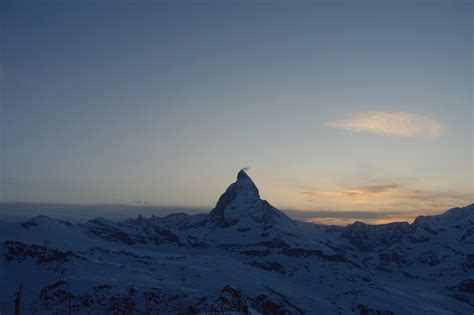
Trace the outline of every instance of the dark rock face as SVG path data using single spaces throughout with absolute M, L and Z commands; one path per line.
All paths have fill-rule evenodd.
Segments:
M 41 289 L 39 296 L 42 301 L 47 305 L 51 307 L 55 305 L 60 303 L 60 301 L 66 301 L 71 294 L 70 289 L 69 282 L 62 280 L 56 282 L 46 286 Z
M 458 285 L 459 291 L 467 293 L 474 294 L 474 279 L 468 279 L 464 280 L 460 283 Z
M 134 297 L 135 293 L 133 291 L 129 291 L 127 295 L 123 295 L 114 297 L 108 307 L 108 310 L 110 314 L 133 314 L 136 309 L 136 301 Z
M 241 254 L 243 254 L 247 256 L 259 257 L 263 257 L 267 256 L 271 254 L 271 251 L 269 250 L 243 250 L 245 251 L 240 251 Z
M 433 266 L 437 265 L 441 263 L 441 259 L 431 250 L 428 251 L 423 253 L 417 258 L 417 260 L 418 262 L 428 264 L 429 266 Z
M 239 220 L 230 220 L 225 217 L 225 210 L 236 198 L 240 190 L 245 189 L 251 191 L 255 196 L 259 198 L 259 194 L 258 189 L 251 179 L 245 172 L 246 171 L 240 170 L 237 176 L 237 181 L 229 186 L 226 190 L 220 197 L 216 205 L 209 214 L 208 221 L 213 224 L 220 227 L 225 228 L 229 227 L 236 224 Z
M 463 269 L 466 271 L 473 270 L 474 268 L 474 254 L 471 254 L 467 255 L 463 264 Z
M 15 261 L 20 263 L 28 259 L 35 259 L 37 265 L 43 265 L 48 270 L 53 270 L 63 274 L 66 270 L 66 264 L 74 259 L 78 259 L 83 260 L 84 258 L 70 251 L 64 251 L 48 248 L 44 246 L 34 244 L 30 245 L 15 241 L 10 241 L 8 240 L 4 242 L 4 258 L 6 262 L 11 262 Z
M 359 304 L 357 307 L 359 310 L 360 311 L 360 315 L 395 315 L 393 312 L 384 310 L 377 310 L 369 308 L 363 304 Z
M 5 260 L 9 262 L 15 259 L 21 262 L 22 261 L 28 258 L 36 258 L 38 264 L 47 264 L 51 262 L 56 262 L 63 263 L 74 257 L 79 257 L 70 251 L 62 251 L 55 249 L 50 249 L 44 246 L 34 244 L 30 245 L 15 241 L 8 241 L 8 240 L 4 242 L 4 247 L 6 252 L 4 255 Z
M 241 169 L 238 173 L 237 176 L 237 180 L 251 180 L 247 173 L 243 170 L 245 169 Z
M 190 236 L 188 236 L 187 239 L 187 243 L 190 247 L 195 248 L 207 248 L 208 246 L 208 244 L 203 242 L 200 242 L 197 238 Z
M 157 226 L 147 226 L 142 228 L 149 240 L 151 240 L 155 245 L 159 245 L 167 243 L 179 243 L 180 241 L 179 237 L 170 231 Z
M 190 215 L 183 213 L 178 213 L 174 214 L 170 214 L 162 218 L 154 217 L 162 221 L 159 223 L 163 224 L 163 227 L 167 229 L 176 229 L 181 230 L 201 227 L 205 225 L 207 220 L 207 214 L 202 214 Z
M 267 271 L 284 273 L 285 271 L 284 267 L 279 263 L 275 261 L 269 262 L 250 261 L 250 262 L 247 263 L 250 265 Z
M 232 183 L 220 197 L 214 209 L 211 210 L 208 217 L 208 222 L 215 225 L 220 227 L 225 228 L 229 227 L 237 223 L 237 220 L 230 220 L 226 219 L 224 209 L 237 197 L 237 187 L 236 183 Z
M 254 304 L 256 309 L 261 312 L 265 315 L 276 314 L 287 314 L 283 306 L 277 303 L 272 301 L 267 295 L 259 295 L 255 298 L 255 302 Z
M 474 227 L 472 227 L 472 228 L 466 231 L 461 238 L 461 243 L 472 244 L 474 244 Z
M 265 241 L 258 242 L 256 245 L 275 249 L 282 248 L 288 248 L 289 246 L 283 239 L 279 238 L 273 238 L 273 239 Z
M 220 197 L 215 207 L 210 213 L 210 217 L 219 216 L 223 215 L 223 210 L 236 198 L 237 194 L 237 187 L 235 183 L 232 183 Z
M 263 207 L 263 211 L 264 213 L 261 219 L 257 220 L 257 222 L 262 224 L 266 226 L 270 226 L 275 223 L 277 218 L 284 219 L 290 221 L 292 220 L 283 213 L 279 211 L 268 202 L 265 200 L 262 201 Z
M 471 278 L 467 279 L 466 279 L 453 286 L 448 287 L 449 290 L 453 290 L 474 295 L 474 279 L 469 279 Z
M 289 256 L 304 257 L 317 256 L 325 260 L 329 261 L 340 262 L 344 262 L 346 261 L 344 257 L 344 256 L 338 254 L 332 255 L 328 255 L 324 254 L 321 250 L 310 250 L 299 248 L 283 248 L 280 252 L 281 254 Z
M 170 231 L 154 224 L 143 224 L 137 228 L 135 233 L 126 232 L 120 228 L 102 222 L 98 219 L 95 219 L 88 222 L 88 232 L 98 237 L 106 240 L 119 242 L 127 245 L 142 244 L 147 244 L 151 243 L 157 245 L 170 243 L 177 244 L 181 243 L 179 237 Z M 126 224 L 120 227 L 126 228 Z
M 447 289 L 449 293 L 448 295 L 454 299 L 456 300 L 474 307 L 474 279 L 470 278 L 468 278 L 452 286 L 449 286 L 445 289 Z
M 196 301 L 187 306 L 184 314 L 223 314 L 227 312 L 231 312 L 246 315 L 250 314 L 250 308 L 257 310 L 263 315 L 304 315 L 305 312 L 290 302 L 287 297 L 271 289 L 264 294 L 259 294 L 253 297 L 245 295 L 240 288 L 231 285 L 227 285 L 219 292 L 215 298 L 208 296 L 204 296 Z
M 290 302 L 287 297 L 279 293 L 274 290 L 270 289 L 272 296 L 264 294 L 260 294 L 255 297 L 252 304 L 254 309 L 260 312 L 264 315 L 304 315 L 305 312 Z
M 222 290 L 216 302 L 211 306 L 211 312 L 223 312 L 228 311 L 239 312 L 243 314 L 249 314 L 248 305 L 246 299 L 243 295 L 240 290 L 232 286 L 225 286 Z
M 100 238 L 107 240 L 120 242 L 128 245 L 132 245 L 138 243 L 144 244 L 149 243 L 145 239 L 141 237 L 133 239 L 128 233 L 126 233 L 115 227 L 107 225 L 97 219 L 89 221 L 90 224 L 94 224 L 94 226 L 91 226 L 87 229 L 90 233 Z
M 26 229 L 30 229 L 31 227 L 38 226 L 38 223 L 34 222 L 36 221 L 31 220 L 26 222 L 25 222 L 21 224 L 21 227 Z
M 379 260 L 379 264 L 378 264 L 376 269 L 382 271 L 390 272 L 394 271 L 392 270 L 394 266 L 399 266 L 404 263 L 405 263 L 405 259 L 397 252 L 393 250 L 394 251 L 384 252 L 379 254 L 378 256 Z

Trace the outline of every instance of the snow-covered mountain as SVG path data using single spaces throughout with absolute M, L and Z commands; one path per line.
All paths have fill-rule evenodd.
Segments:
M 251 179 L 244 170 L 240 170 L 237 176 L 237 181 L 229 186 L 222 196 L 219 199 L 215 207 L 210 213 L 208 219 L 209 223 L 219 227 L 228 227 L 236 225 L 246 228 L 254 228 L 263 229 L 277 226 L 281 228 L 295 227 L 295 223 L 282 212 L 270 205 L 267 201 L 260 198 L 258 189 Z
M 209 214 L 190 215 L 179 213 L 161 217 L 138 218 L 117 222 L 97 217 L 84 224 L 75 224 L 41 216 L 17 222 L 0 222 L 1 259 L 0 266 L 0 314 L 12 313 L 14 305 L 11 301 L 19 283 L 23 284 L 21 304 L 23 314 L 67 314 L 70 308 L 73 314 L 203 314 L 226 311 L 236 314 L 471 314 L 474 309 L 474 205 L 452 209 L 438 216 L 419 216 L 413 224 L 403 223 L 372 225 L 357 222 L 346 227 L 329 226 L 293 221 L 260 197 L 257 187 L 243 170 L 238 173 L 236 182 L 230 185 Z

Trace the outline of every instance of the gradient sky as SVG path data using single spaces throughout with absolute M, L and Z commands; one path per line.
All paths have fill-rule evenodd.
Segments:
M 65 1 L 1 1 L 0 20 L 2 24 L 0 71 L 1 96 L 0 197 L 3 202 L 41 202 L 131 204 L 141 200 L 152 204 L 211 208 L 240 168 L 247 166 L 263 197 L 279 208 L 311 211 L 307 218 L 323 222 L 340 219 L 351 220 L 351 212 L 372 213 L 372 222 L 408 219 L 420 213 L 432 213 L 473 202 L 473 5 L 472 1 L 370 2 L 255 2 Z

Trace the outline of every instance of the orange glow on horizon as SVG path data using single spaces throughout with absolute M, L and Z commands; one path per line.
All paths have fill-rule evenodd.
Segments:
M 320 224 L 324 224 L 344 226 L 351 224 L 357 221 L 363 222 L 367 224 L 377 225 L 378 224 L 384 224 L 396 222 L 407 222 L 411 224 L 415 220 L 416 216 L 408 216 L 404 217 L 401 216 L 397 217 L 386 218 L 370 219 L 348 218 L 309 218 L 304 221 L 314 223 Z

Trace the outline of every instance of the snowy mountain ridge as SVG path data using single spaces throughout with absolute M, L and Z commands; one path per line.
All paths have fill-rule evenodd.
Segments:
M 370 225 L 359 222 L 343 227 L 329 226 L 293 221 L 260 197 L 257 187 L 243 169 L 238 174 L 236 182 L 230 185 L 209 214 L 190 215 L 179 213 L 161 217 L 139 217 L 120 222 L 97 217 L 84 224 L 75 224 L 42 216 L 35 217 L 17 222 L 0 222 L 1 257 L 0 262 L 0 298 L 12 297 L 20 280 L 29 293 L 23 298 L 24 308 L 28 314 L 65 314 L 70 299 L 73 314 L 204 314 L 208 312 L 227 311 L 242 314 L 470 314 L 474 308 L 474 204 L 463 208 L 455 208 L 436 216 L 420 216 L 412 224 L 398 223 Z M 1 314 L 11 312 L 13 304 L 0 304 Z
M 266 227 L 274 225 L 278 225 L 282 227 L 294 226 L 294 222 L 282 212 L 272 206 L 266 201 L 261 199 L 259 193 L 258 189 L 251 179 L 244 170 L 240 170 L 237 176 L 237 181 L 229 186 L 224 193 L 219 199 L 214 209 L 209 214 L 209 223 L 214 224 L 220 227 L 228 227 L 236 224 L 247 225 L 251 225 L 256 224 L 262 227 Z

